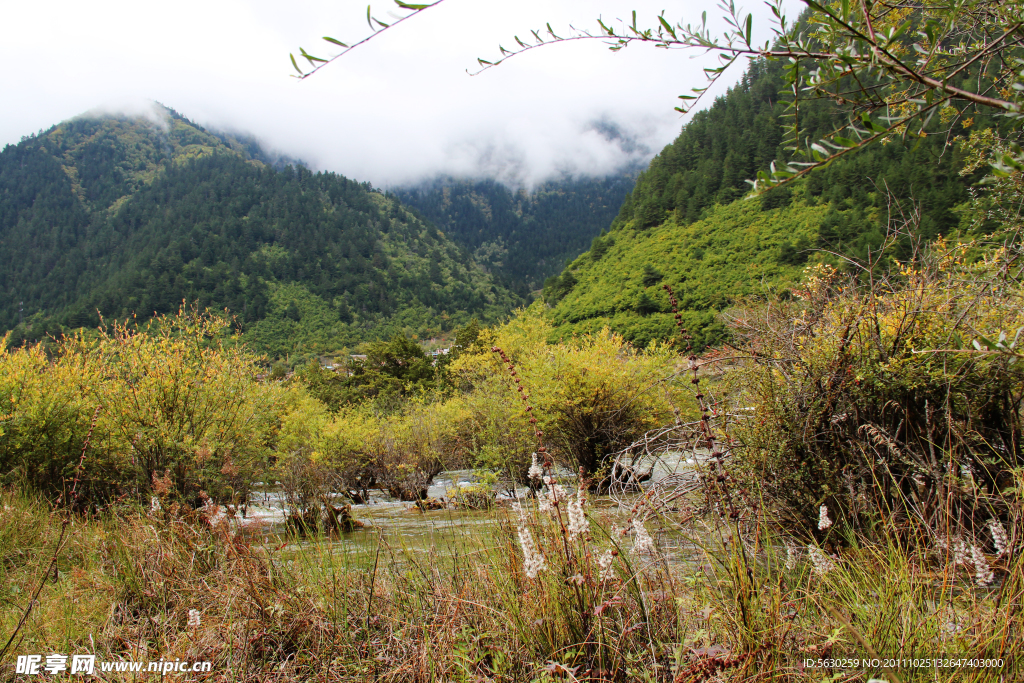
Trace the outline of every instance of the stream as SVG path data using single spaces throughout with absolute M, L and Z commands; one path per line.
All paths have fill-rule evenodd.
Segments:
M 507 515 L 511 500 L 506 492 L 498 494 L 496 508 L 486 511 L 456 508 L 423 511 L 413 503 L 397 501 L 381 490 L 371 490 L 370 502 L 351 506 L 352 517 L 367 526 L 333 538 L 334 552 L 342 553 L 374 550 L 379 539 L 383 537 L 392 548 L 419 553 L 435 552 L 442 555 L 450 555 L 471 547 L 479 550 L 481 538 L 493 536 L 502 518 Z M 283 494 L 276 490 L 265 490 L 254 494 L 248 507 L 247 520 L 260 519 L 270 535 L 286 538 L 286 506 Z M 452 489 L 475 483 L 474 470 L 456 470 L 439 473 L 428 490 L 428 499 L 446 500 Z M 676 453 L 673 457 L 661 457 L 653 469 L 652 478 L 643 485 L 648 489 L 669 477 L 682 475 L 693 471 L 693 461 Z M 607 495 L 589 495 L 587 512 L 599 511 L 615 517 L 619 506 L 616 500 Z M 687 554 L 675 534 L 654 532 L 659 547 L 673 555 L 681 551 Z M 572 491 L 572 477 L 563 475 L 559 477 L 566 489 Z M 517 494 L 526 499 L 527 488 L 520 488 Z M 345 501 L 339 495 L 334 502 L 339 505 Z

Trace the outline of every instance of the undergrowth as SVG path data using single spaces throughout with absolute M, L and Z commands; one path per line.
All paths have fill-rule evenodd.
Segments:
M 629 513 L 579 502 L 586 515 L 585 529 L 568 518 L 577 498 L 554 483 L 538 494 L 556 505 L 497 511 L 493 530 L 459 529 L 459 550 L 403 548 L 400 537 L 369 529 L 362 544 L 280 537 L 201 512 L 176 518 L 161 512 L 111 511 L 92 519 L 76 519 L 54 574 L 48 576 L 39 601 L 2 664 L 5 678 L 11 678 L 15 655 L 30 653 L 95 653 L 100 660 L 212 660 L 211 680 L 464 681 L 638 681 L 771 680 L 1010 681 L 1021 675 L 1023 566 L 1016 553 L 993 565 L 996 579 L 991 586 L 976 586 L 971 574 L 937 556 L 925 556 L 895 533 L 862 547 L 851 537 L 848 550 L 822 573 L 807 552 L 797 554 L 761 520 L 706 517 L 683 533 L 664 518 L 647 515 L 643 496 Z M 50 557 L 63 516 L 39 500 L 9 490 L 2 493 L 0 629 L 11 634 Z M 1001 668 L 817 668 L 804 663 L 829 658 L 939 658 L 1003 659 Z

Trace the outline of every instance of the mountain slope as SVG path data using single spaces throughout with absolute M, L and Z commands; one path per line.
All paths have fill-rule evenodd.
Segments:
M 698 113 L 639 177 L 607 234 L 545 286 L 544 296 L 561 335 L 608 325 L 639 343 L 673 335 L 666 296 L 638 283 L 645 273 L 648 282 L 662 281 L 679 290 L 681 310 L 699 345 L 715 343 L 725 331 L 714 315 L 738 297 L 790 286 L 807 260 L 828 260 L 842 266 L 835 253 L 862 259 L 878 250 L 886 234 L 890 211 L 920 215 L 913 229 L 918 237 L 929 240 L 958 226 L 957 206 L 970 198 L 969 189 L 984 171 L 961 175 L 965 151 L 946 142 L 974 127 L 1004 126 L 995 117 L 978 115 L 969 120 L 936 115 L 927 137 L 909 141 L 896 136 L 838 160 L 789 187 L 778 188 L 752 200 L 741 199 L 750 186 L 745 182 L 772 162 L 786 159 L 782 123 L 787 111 L 780 64 L 753 62 L 741 82 L 706 110 Z M 841 113 L 830 102 L 812 100 L 801 105 L 801 119 L 806 135 L 814 140 L 842 123 Z M 909 253 L 912 240 L 906 235 L 889 255 L 899 258 Z
M 477 317 L 493 321 L 518 301 L 478 267 L 467 253 L 394 200 L 345 177 L 288 166 L 277 171 L 253 156 L 251 147 L 226 136 L 215 136 L 171 112 L 167 121 L 108 117 L 75 119 L 0 151 L 0 285 L 10 294 L 0 306 L 0 329 L 14 329 L 22 316 L 27 323 L 16 332 L 26 339 L 54 328 L 55 321 L 72 327 L 98 323 L 96 308 L 104 317 L 137 314 L 140 319 L 176 310 L 182 299 L 215 309 L 229 308 L 248 337 L 263 350 L 278 356 L 302 347 L 310 351 L 327 351 L 395 332 L 433 335 Z
M 540 288 L 545 279 L 559 273 L 567 262 L 586 250 L 592 240 L 608 228 L 635 181 L 635 172 L 628 171 L 601 178 L 566 178 L 545 183 L 529 192 L 522 190 L 514 191 L 493 180 L 463 180 L 443 177 L 416 187 L 396 190 L 394 194 L 405 204 L 416 209 L 458 243 L 473 253 L 475 259 L 497 278 L 522 296 Z
M 784 209 L 763 210 L 759 203 L 739 201 L 714 207 L 705 219 L 681 226 L 672 219 L 647 231 L 617 230 L 602 239 L 601 247 L 579 257 L 565 271 L 574 283 L 550 312 L 556 326 L 555 337 L 567 338 L 575 333 L 595 332 L 606 325 L 643 347 L 655 339 L 668 339 L 675 334 L 674 320 L 663 284 L 669 284 L 675 291 L 686 327 L 693 333 L 695 346 L 702 347 L 720 341 L 725 329 L 716 319 L 717 313 L 738 297 L 764 296 L 798 282 L 808 256 L 802 250 L 817 238 L 818 227 L 828 210 L 825 206 L 811 206 L 801 200 Z

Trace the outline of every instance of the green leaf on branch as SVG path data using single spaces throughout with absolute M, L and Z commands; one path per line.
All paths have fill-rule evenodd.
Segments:
M 300 52 L 302 57 L 306 59 L 311 65 L 315 62 L 325 62 L 328 60 L 310 55 L 304 49 L 300 47 Z
M 659 15 L 658 18 L 660 22 L 665 29 L 671 35 L 673 39 L 676 39 L 676 35 L 675 31 L 669 22 L 665 19 L 663 15 Z

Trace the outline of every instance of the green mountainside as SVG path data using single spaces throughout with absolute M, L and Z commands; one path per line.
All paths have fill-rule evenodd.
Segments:
M 694 333 L 695 345 L 702 347 L 720 340 L 725 326 L 716 321 L 716 314 L 737 297 L 765 295 L 769 288 L 781 290 L 799 281 L 806 257 L 798 249 L 812 242 L 829 209 L 821 205 L 813 206 L 801 200 L 784 209 L 763 210 L 757 202 L 742 200 L 712 208 L 705 219 L 680 226 L 673 217 L 663 224 L 644 231 L 620 229 L 603 238 L 600 246 L 577 259 L 561 277 L 574 279 L 574 285 L 550 312 L 556 326 L 555 337 L 567 338 L 574 333 L 595 332 L 607 326 L 643 347 L 653 340 L 671 338 L 675 332 L 673 314 L 661 285 L 668 284 L 675 290 L 684 324 Z
M 0 285 L 7 295 L 0 305 L 0 330 L 14 330 L 12 343 L 41 338 L 65 328 L 98 325 L 97 309 L 105 318 L 175 312 L 183 300 L 214 309 L 229 308 L 246 337 L 260 350 L 277 357 L 294 351 L 326 352 L 397 332 L 432 337 L 475 318 L 493 322 L 519 302 L 517 297 L 493 281 L 466 251 L 390 197 L 342 176 L 282 164 L 279 168 L 250 141 L 210 133 L 170 111 L 166 121 L 118 117 L 77 118 L 0 151 Z
M 515 191 L 494 180 L 463 180 L 445 177 L 414 187 L 395 190 L 394 194 L 405 204 L 416 209 L 458 243 L 472 252 L 475 259 L 504 284 L 522 296 L 539 289 L 546 278 L 558 274 L 566 264 L 588 248 L 594 238 L 608 228 L 635 182 L 636 172 L 624 171 L 607 177 L 593 178 L 565 178 L 547 182 L 528 192 L 522 189 Z
M 883 243 L 894 198 L 909 213 L 913 205 L 921 216 L 914 229 L 926 241 L 958 226 L 957 206 L 969 199 L 969 188 L 984 172 L 960 175 L 966 152 L 946 142 L 975 128 L 997 125 L 997 119 L 979 116 L 965 120 L 936 116 L 931 128 L 935 133 L 911 141 L 895 137 L 840 159 L 791 186 L 776 189 L 753 199 L 743 199 L 750 186 L 746 181 L 773 161 L 787 158 L 781 125 L 787 110 L 780 63 L 753 62 L 739 84 L 688 123 L 676 140 L 654 158 L 626 199 L 607 236 L 596 239 L 591 248 L 545 284 L 544 294 L 560 336 L 607 326 L 639 344 L 673 335 L 667 295 L 658 289 L 665 283 L 677 291 L 684 319 L 700 346 L 720 341 L 725 329 L 714 316 L 737 298 L 789 287 L 809 260 L 840 263 L 839 254 L 863 259 Z M 814 140 L 842 124 L 838 111 L 826 101 L 814 100 L 801 104 L 800 117 L 807 136 Z M 892 255 L 908 254 L 912 240 L 907 235 Z

